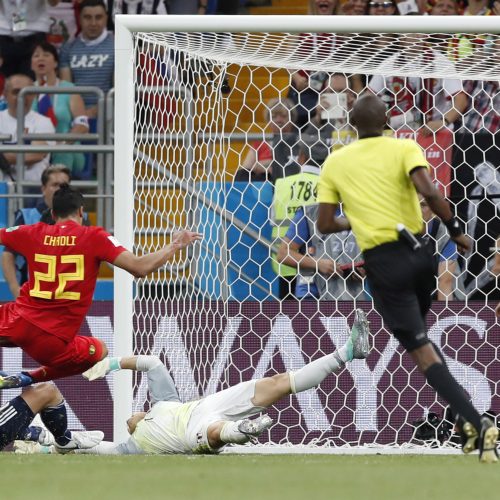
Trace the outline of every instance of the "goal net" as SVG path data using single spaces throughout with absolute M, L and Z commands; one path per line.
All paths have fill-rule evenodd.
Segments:
M 391 19 L 381 34 L 375 20 L 340 18 L 319 22 L 310 18 L 202 19 L 189 31 L 187 17 L 158 19 L 129 16 L 117 18 L 116 236 L 139 253 L 159 250 L 180 227 L 203 232 L 203 242 L 177 256 L 166 268 L 134 282 L 118 272 L 115 288 L 116 354 L 156 354 L 167 364 L 183 401 L 202 397 L 246 380 L 295 369 L 341 346 L 347 339 L 355 307 L 365 310 L 370 320 L 374 346 L 368 359 L 351 362 L 342 373 L 330 376 L 316 389 L 290 396 L 268 410 L 275 423 L 261 441 L 265 443 L 332 447 L 370 445 L 385 446 L 448 441 L 451 427 L 441 421 L 446 408 L 387 331 L 374 308 L 362 268 L 363 258 L 349 233 L 323 238 L 314 229 L 317 172 L 328 153 L 357 139 L 348 117 L 356 97 L 368 91 L 379 95 L 388 105 L 387 135 L 417 140 L 427 156 L 433 177 L 476 243 L 474 251 L 461 258 L 450 243 L 447 234 L 423 205 L 429 238 L 435 238 L 440 272 L 436 285 L 436 300 L 427 318 L 430 337 L 442 350 L 453 375 L 460 381 L 481 413 L 500 411 L 498 386 L 500 330 L 494 319 L 497 291 L 500 190 L 500 93 L 500 39 L 487 19 L 475 21 L 472 32 L 455 20 Z M 115 436 L 123 432 L 116 424 L 130 412 L 148 408 L 147 380 L 118 378 L 115 394 L 124 395 L 115 411 Z M 289 258 L 295 252 L 308 253 L 327 267 L 296 270 Z M 327 263 L 333 260 L 338 265 L 335 276 Z

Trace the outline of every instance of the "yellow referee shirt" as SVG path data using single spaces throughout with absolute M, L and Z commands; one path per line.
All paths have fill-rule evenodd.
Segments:
M 334 204 L 342 203 L 343 210 L 349 221 L 359 246 L 363 251 L 398 239 L 397 224 L 402 222 L 412 233 L 420 233 L 423 229 L 423 219 L 416 190 L 408 174 L 417 166 L 429 167 L 422 151 L 416 141 L 382 136 L 361 139 L 334 152 L 328 156 L 322 169 L 318 186 L 318 202 Z

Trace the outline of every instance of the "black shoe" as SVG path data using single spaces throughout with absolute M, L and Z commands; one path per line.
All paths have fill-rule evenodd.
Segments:
M 457 416 L 456 422 L 461 440 L 461 445 L 463 453 L 468 454 L 475 450 L 479 448 L 479 434 L 475 427 L 471 423 L 466 421 L 461 416 Z
M 497 441 L 499 435 L 499 431 L 495 424 L 487 417 L 480 418 L 482 424 L 479 439 L 479 460 L 483 463 L 494 463 L 498 461 Z

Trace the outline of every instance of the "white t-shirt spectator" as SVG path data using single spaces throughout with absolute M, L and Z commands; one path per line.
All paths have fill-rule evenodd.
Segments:
M 55 129 L 50 119 L 32 110 L 26 114 L 24 124 L 26 133 L 55 133 Z M 4 142 L 4 144 L 11 144 L 17 142 L 17 119 L 13 117 L 9 114 L 8 110 L 0 111 L 0 134 L 6 134 L 11 135 L 12 139 L 8 142 Z M 24 180 L 39 182 L 43 171 L 49 164 L 50 155 L 48 154 L 41 161 L 25 167 Z M 15 164 L 12 167 L 12 174 L 15 178 Z M 47 144 L 55 144 L 48 141 Z
M 405 119 L 406 125 L 411 126 L 418 123 L 422 124 L 422 115 L 427 114 L 427 120 L 439 120 L 452 106 L 452 96 L 463 90 L 460 80 L 451 78 L 437 79 L 427 79 L 419 77 L 406 77 L 375 75 L 370 80 L 368 86 L 371 91 L 378 95 L 387 103 L 391 117 L 391 121 L 399 115 L 406 115 Z M 439 72 L 454 72 L 454 65 L 449 59 L 437 51 L 431 49 L 416 57 L 404 61 L 400 52 L 389 57 L 380 67 L 381 71 L 387 75 L 398 75 L 403 70 L 431 70 L 439 68 Z M 423 102 L 425 90 L 429 90 L 432 97 L 426 110 Z
M 23 37 L 31 35 L 37 32 L 49 32 L 51 20 L 48 11 L 49 4 L 47 0 L 4 0 L 0 2 L 0 35 Z M 13 19 L 18 18 L 24 19 L 25 23 L 22 30 L 15 30 Z

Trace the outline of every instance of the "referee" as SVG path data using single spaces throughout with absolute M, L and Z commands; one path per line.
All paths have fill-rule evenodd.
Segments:
M 357 129 L 359 140 L 331 154 L 325 161 L 318 186 L 319 210 L 317 228 L 322 233 L 332 233 L 352 229 L 364 256 L 366 272 L 375 306 L 394 335 L 408 352 L 428 382 L 444 400 L 448 402 L 456 415 L 464 452 L 468 453 L 479 447 L 480 461 L 488 463 L 497 461 L 496 441 L 499 433 L 495 425 L 488 418 L 482 418 L 469 400 L 463 389 L 452 376 L 438 348 L 428 338 L 425 325 L 425 317 L 431 305 L 431 296 L 435 286 L 436 265 L 434 258 L 434 248 L 423 239 L 423 222 L 417 192 L 422 195 L 434 213 L 441 218 L 460 251 L 471 250 L 471 241 L 462 231 L 448 204 L 433 183 L 428 171 L 427 162 L 419 146 L 414 141 L 382 136 L 386 122 L 386 108 L 382 100 L 371 94 L 366 94 L 357 100 L 350 114 L 351 124 Z M 340 202 L 347 218 L 334 216 Z

